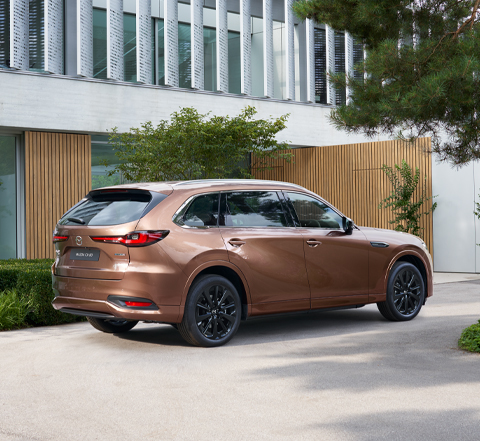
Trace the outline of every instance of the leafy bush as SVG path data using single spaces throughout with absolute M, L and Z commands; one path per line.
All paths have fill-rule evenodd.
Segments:
M 469 327 L 464 329 L 458 342 L 459 347 L 465 350 L 472 352 L 476 352 L 480 353 L 480 319 L 477 324 L 474 324 Z
M 420 172 L 417 167 L 413 173 L 413 168 L 403 159 L 401 165 L 395 164 L 395 171 L 393 168 L 383 164 L 382 168 L 393 187 L 392 193 L 379 204 L 378 208 L 391 208 L 395 218 L 388 223 L 395 225 L 395 230 L 408 233 L 422 237 L 424 229 L 420 227 L 420 219 L 423 215 L 427 215 L 435 210 L 437 203 L 433 203 L 431 207 L 424 211 L 422 205 L 434 197 L 427 197 L 425 184 L 418 195 L 417 188 L 420 182 Z M 417 192 L 417 198 L 414 197 Z
M 19 308 L 24 304 L 28 304 L 28 309 L 27 313 L 24 317 L 23 326 L 33 325 L 38 326 L 53 325 L 77 321 L 81 318 L 60 312 L 54 309 L 51 304 L 54 297 L 52 286 L 51 266 L 54 260 L 48 259 L 37 259 L 33 260 L 19 259 L 11 259 L 9 260 L 0 261 L 0 290 L 4 291 L 3 296 L 11 290 L 16 290 L 16 297 Z M 9 314 L 8 311 L 13 311 L 12 307 L 6 308 L 6 304 L 0 303 L 0 317 Z M 0 325 L 0 329 L 12 329 L 1 325 Z
M 0 292 L 0 330 L 6 330 L 20 328 L 25 326 L 25 320 L 30 308 L 30 301 L 20 298 L 16 290 L 12 289 Z
M 252 170 L 261 171 L 269 168 L 269 158 L 282 158 L 290 162 L 293 154 L 282 152 L 286 149 L 287 143 L 277 141 L 276 135 L 285 128 L 288 114 L 270 120 L 254 118 L 257 112 L 255 108 L 248 106 L 238 116 L 211 116 L 207 114 L 200 114 L 195 108 L 183 108 L 177 112 L 173 112 L 169 119 L 161 120 L 156 127 L 150 122 L 143 123 L 140 128 L 132 128 L 126 133 L 119 133 L 115 127 L 109 137 L 120 163 L 109 172 L 109 177 L 119 173 L 128 181 L 139 182 L 239 177 L 253 178 Z M 249 164 L 250 153 L 255 161 Z M 104 161 L 102 165 L 109 166 L 108 162 Z

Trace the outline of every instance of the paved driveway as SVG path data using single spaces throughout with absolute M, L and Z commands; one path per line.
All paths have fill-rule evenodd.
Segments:
M 480 440 L 480 355 L 465 353 L 455 347 L 462 329 L 480 319 L 480 283 L 469 281 L 436 285 L 434 296 L 415 320 L 408 323 L 391 323 L 383 320 L 374 305 L 357 310 L 303 314 L 252 320 L 242 324 L 236 337 L 227 347 L 204 349 L 187 346 L 173 328 L 165 325 L 141 325 L 126 334 L 116 336 L 100 333 L 86 323 L 0 333 L 0 440 L 12 441 L 31 440 L 355 440 Z

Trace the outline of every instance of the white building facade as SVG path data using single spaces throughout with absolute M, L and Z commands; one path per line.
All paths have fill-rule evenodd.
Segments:
M 336 91 L 328 82 L 325 72 L 353 72 L 353 65 L 363 59 L 364 51 L 348 34 L 309 20 L 302 22 L 292 13 L 292 0 L 0 0 L 0 188 L 0 227 L 3 234 L 0 240 L 0 259 L 26 256 L 25 175 L 24 133 L 28 131 L 89 134 L 91 138 L 92 186 L 106 182 L 105 168 L 99 164 L 102 159 L 114 160 L 106 134 L 114 127 L 126 131 L 147 121 L 157 123 L 182 107 L 195 107 L 199 112 L 220 115 L 236 115 L 247 105 L 256 107 L 260 118 L 277 117 L 289 113 L 287 129 L 280 133 L 280 140 L 299 147 L 348 144 L 368 141 L 360 136 L 350 136 L 333 128 L 327 119 L 331 106 L 345 102 L 349 91 Z M 480 252 L 476 246 L 476 231 L 480 232 L 473 210 L 479 180 L 469 168 L 456 173 L 443 166 L 433 165 L 433 190 L 439 205 L 434 217 L 435 264 L 442 271 L 480 272 Z M 447 174 L 463 186 L 444 185 Z M 461 231 L 461 244 L 452 234 L 453 228 Z M 450 210 L 463 213 L 460 220 Z

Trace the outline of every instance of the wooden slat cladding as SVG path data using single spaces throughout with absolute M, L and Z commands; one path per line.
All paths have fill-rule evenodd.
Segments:
M 385 164 L 391 167 L 405 159 L 410 166 L 419 168 L 423 180 L 426 176 L 427 196 L 432 196 L 432 171 L 431 154 L 425 153 L 431 149 L 430 138 L 420 138 L 413 145 L 400 141 L 390 141 L 308 148 L 290 149 L 286 152 L 295 154 L 293 161 L 289 163 L 284 160 L 272 160 L 268 163 L 272 168 L 266 171 L 254 173 L 256 178 L 283 181 L 298 184 L 320 195 L 335 206 L 359 225 L 380 228 L 394 229 L 393 225 L 388 222 L 394 218 L 391 209 L 378 209 L 378 204 L 391 193 L 392 187 L 381 167 Z M 422 217 L 421 225 L 424 229 L 424 240 L 433 255 L 433 230 L 432 215 Z
M 91 139 L 89 135 L 84 135 L 40 132 L 25 132 L 26 232 L 26 254 L 28 259 L 41 258 L 54 258 L 54 247 L 52 243 L 52 233 L 57 222 L 64 212 L 84 197 L 91 189 Z

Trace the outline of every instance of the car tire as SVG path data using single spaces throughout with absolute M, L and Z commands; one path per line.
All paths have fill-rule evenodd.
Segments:
M 132 321 L 121 319 L 116 320 L 110 319 L 101 319 L 93 317 L 87 317 L 87 319 L 92 326 L 98 330 L 107 333 L 121 333 L 126 332 L 132 329 L 139 321 Z
M 395 263 L 390 272 L 387 286 L 386 301 L 377 303 L 377 306 L 381 314 L 387 319 L 391 321 L 407 321 L 416 317 L 420 311 L 425 301 L 425 284 L 419 269 L 410 263 L 401 261 Z
M 215 275 L 206 275 L 199 278 L 190 289 L 186 302 L 184 315 L 182 321 L 178 326 L 181 336 L 189 343 L 196 346 L 209 347 L 221 346 L 229 341 L 237 332 L 241 319 L 241 301 L 237 290 L 233 284 L 223 276 Z

